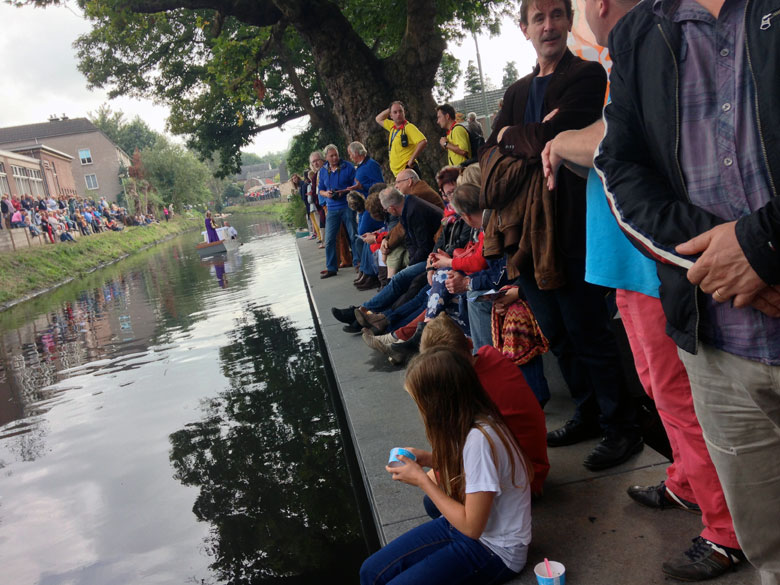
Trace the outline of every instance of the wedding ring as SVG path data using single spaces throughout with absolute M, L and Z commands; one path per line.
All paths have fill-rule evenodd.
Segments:
M 717 290 L 713 293 L 713 298 L 718 302 L 722 302 L 726 300 L 720 292 L 719 289 L 715 289 Z

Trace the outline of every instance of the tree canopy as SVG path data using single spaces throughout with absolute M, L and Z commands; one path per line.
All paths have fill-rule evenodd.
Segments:
M 511 85 L 520 78 L 520 76 L 514 61 L 510 61 L 505 64 L 503 71 L 502 86 L 505 88 Z
M 447 40 L 461 38 L 464 31 L 487 29 L 497 32 L 500 15 L 516 7 L 516 0 L 381 0 L 369 3 L 359 0 L 148 0 L 76 0 L 94 27 L 76 43 L 81 68 L 91 87 L 107 88 L 111 96 L 124 95 L 151 98 L 170 106 L 170 131 L 188 136 L 188 144 L 205 159 L 218 152 L 223 175 L 239 170 L 240 152 L 260 131 L 308 115 L 314 128 L 332 128 L 371 147 L 381 145 L 385 139 L 373 118 L 393 99 L 403 98 L 410 110 L 410 117 L 427 134 L 438 135 L 431 92 Z M 422 165 L 433 168 L 441 162 L 439 149 L 427 149 Z M 17 4 L 52 5 L 62 0 L 9 0 Z

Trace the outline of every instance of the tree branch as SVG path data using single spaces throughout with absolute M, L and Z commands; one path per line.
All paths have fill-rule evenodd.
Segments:
M 232 16 L 248 24 L 262 27 L 273 25 L 280 20 L 281 14 L 272 1 L 268 0 L 127 0 L 126 6 L 131 12 L 148 14 L 181 9 L 197 10 L 202 9 L 210 9 L 217 10 L 227 16 Z
M 290 57 L 288 49 L 283 40 L 284 30 L 279 27 L 275 27 L 271 37 L 277 48 L 279 61 L 290 80 L 292 87 L 301 107 L 312 118 L 312 125 L 317 126 L 320 124 L 320 116 L 310 99 L 309 93 L 303 85 L 297 73 Z
M 309 114 L 305 111 L 301 111 L 297 112 L 294 112 L 281 117 L 274 122 L 259 126 L 256 129 L 256 133 L 261 133 L 261 132 L 275 128 L 279 128 L 286 123 L 293 120 L 301 118 Z

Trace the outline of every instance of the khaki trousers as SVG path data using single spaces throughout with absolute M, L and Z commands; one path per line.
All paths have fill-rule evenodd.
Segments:
M 780 585 L 780 366 L 771 366 L 739 357 L 700 343 L 697 356 L 678 349 L 689 376 L 696 411 L 710 455 L 718 473 L 732 517 L 737 538 L 748 559 L 760 572 L 762 585 Z

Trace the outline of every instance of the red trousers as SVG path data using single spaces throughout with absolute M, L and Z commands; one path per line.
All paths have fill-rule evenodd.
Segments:
M 695 413 L 688 376 L 678 356 L 675 343 L 665 333 L 666 320 L 659 300 L 640 293 L 618 289 L 616 296 L 617 305 L 629 340 L 639 378 L 646 392 L 654 401 L 672 448 L 673 462 L 667 469 L 666 486 L 679 497 L 698 504 L 702 511 L 703 530 L 700 536 L 717 544 L 740 549 L 734 530 L 732 519 L 726 503 L 722 488 L 702 435 L 702 431 Z

